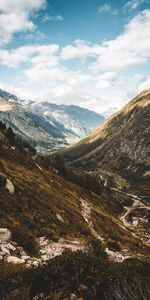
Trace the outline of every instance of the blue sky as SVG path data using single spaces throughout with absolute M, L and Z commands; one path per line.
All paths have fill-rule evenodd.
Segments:
M 150 0 L 108 1 L 92 0 L 6 0 L 0 2 L 0 87 L 16 94 L 21 98 L 39 101 L 45 100 L 57 103 L 74 104 L 89 108 L 99 112 L 102 112 L 112 107 L 120 108 L 131 98 L 139 92 L 150 87 Z

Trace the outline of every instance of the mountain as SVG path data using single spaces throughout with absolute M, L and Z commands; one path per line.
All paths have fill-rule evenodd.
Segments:
M 148 286 L 149 254 L 148 229 L 148 207 L 137 195 L 127 195 L 119 191 L 102 187 L 97 194 L 92 192 L 88 183 L 89 177 L 86 173 L 78 174 L 80 184 L 81 176 L 85 184 L 84 188 L 60 176 L 61 168 L 55 169 L 49 163 L 48 159 L 38 156 L 30 146 L 18 139 L 10 128 L 6 127 L 5 123 L 0 122 L 0 205 L 1 209 L 0 216 L 0 298 L 5 299 L 52 299 L 69 299 L 78 299 L 75 295 L 85 295 L 88 300 L 99 299 L 121 299 L 126 291 L 132 291 L 133 299 L 140 299 L 141 292 L 147 300 Z M 81 280 L 75 284 L 77 273 Z M 114 298 L 111 298 L 111 290 L 113 290 Z M 63 253 L 64 249 L 68 251 Z
M 0 98 L 3 98 L 10 102 L 20 103 L 20 99 L 16 96 L 13 94 L 6 91 L 3 91 L 1 88 L 0 91 Z
M 53 118 L 55 120 L 64 126 L 65 129 L 71 131 L 74 136 L 74 139 L 78 139 L 84 137 L 101 123 L 105 120 L 103 116 L 96 113 L 80 107 L 72 105 L 69 106 L 65 105 L 58 105 L 47 102 L 38 102 L 40 103 L 33 104 L 32 107 L 33 111 L 38 114 L 45 116 L 49 119 Z M 68 138 L 69 140 L 69 135 Z
M 0 90 L 0 118 L 5 121 L 7 125 L 12 127 L 15 133 L 36 148 L 36 150 L 40 153 L 46 154 L 72 143 L 84 137 L 94 128 L 104 121 L 104 117 L 92 111 L 75 106 L 56 105 L 46 102 L 35 103 L 32 101 L 24 101 L 11 94 L 4 91 Z
M 150 157 L 149 153 L 150 141 L 150 90 L 147 90 L 136 97 L 117 113 L 111 117 L 103 124 L 94 131 L 87 137 L 76 144 L 71 146 L 63 151 L 62 152 L 66 160 L 70 162 L 72 165 L 80 167 L 81 169 L 92 170 L 106 170 L 120 175 L 130 181 L 139 182 L 139 181 L 148 182 L 150 175 Z

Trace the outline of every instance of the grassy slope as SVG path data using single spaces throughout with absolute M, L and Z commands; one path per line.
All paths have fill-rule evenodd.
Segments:
M 75 144 L 65 149 L 61 152 L 68 161 L 72 161 L 80 159 L 83 160 L 88 160 L 88 164 L 92 156 L 97 155 L 95 149 L 100 146 L 101 151 L 105 150 L 105 155 L 107 150 L 108 152 L 111 145 L 112 146 L 114 141 L 122 136 L 123 134 L 128 137 L 128 132 L 126 132 L 127 128 L 132 129 L 132 126 L 135 126 L 136 120 L 137 117 L 137 130 L 143 123 L 142 114 L 145 119 L 144 110 L 148 114 L 149 109 L 150 105 L 150 94 L 149 92 L 146 94 L 141 94 L 135 98 L 130 102 L 121 110 L 117 113 L 113 115 L 103 124 L 93 132 L 86 138 Z M 141 117 L 141 121 L 138 121 L 138 117 Z
M 7 190 L 0 188 L 0 205 L 1 209 L 0 214 L 0 227 L 6 227 L 12 230 L 19 227 L 26 229 L 27 228 L 35 237 L 42 236 L 47 236 L 54 240 L 58 237 L 67 237 L 72 238 L 89 236 L 90 234 L 89 230 L 81 214 L 79 202 L 79 198 L 81 197 L 94 206 L 93 207 L 92 216 L 95 228 L 97 228 L 99 234 L 105 238 L 106 242 L 109 240 L 115 239 L 119 241 L 123 248 L 129 248 L 136 252 L 142 251 L 143 253 L 143 249 L 139 250 L 135 240 L 131 235 L 130 231 L 123 229 L 118 225 L 120 222 L 117 215 L 122 213 L 121 199 L 108 194 L 104 192 L 99 197 L 77 186 L 66 181 L 40 164 L 44 170 L 41 171 L 37 168 L 36 163 L 29 155 L 23 155 L 5 146 L 0 146 L 0 171 L 10 179 L 15 186 L 15 194 L 11 195 Z M 61 215 L 64 221 L 64 223 L 57 220 L 56 213 Z

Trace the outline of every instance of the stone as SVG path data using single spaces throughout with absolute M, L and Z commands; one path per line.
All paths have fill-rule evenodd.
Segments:
M 6 254 L 10 254 L 9 248 L 8 250 L 5 246 L 1 245 L 1 251 L 5 253 Z
M 6 228 L 0 228 L 0 240 L 1 242 L 8 241 L 11 237 L 11 232 Z
M 39 263 L 38 261 L 34 261 L 32 264 L 33 266 L 38 267 Z
M 7 257 L 7 261 L 8 263 L 19 264 L 24 264 L 25 262 L 25 260 L 23 259 L 18 258 L 18 257 L 13 256 L 9 256 Z
M 135 228 L 138 224 L 138 220 L 134 220 L 132 223 L 134 227 L 135 225 Z
M 8 243 L 6 247 L 10 250 L 15 251 L 16 249 L 17 248 L 12 245 L 13 244 Z
M 77 300 L 77 296 L 75 294 L 71 294 L 70 296 L 70 300 Z
M 14 194 L 15 190 L 13 183 L 8 179 L 6 181 L 6 186 L 5 186 L 7 190 L 8 190 L 10 194 Z
M 47 261 L 49 258 L 48 259 L 47 255 L 42 255 L 41 259 L 43 260 L 41 261 Z
M 46 254 L 46 251 L 41 249 L 40 252 L 42 254 Z
M 58 214 L 56 214 L 57 220 L 63 223 L 64 223 L 64 221 L 62 217 Z
M 86 285 L 82 284 L 80 284 L 79 289 L 80 291 L 84 291 L 88 289 Z
M 23 255 L 21 258 L 21 259 L 26 260 L 30 259 L 30 256 L 26 255 Z
M 6 252 L 0 251 L 0 256 L 5 256 L 6 254 Z

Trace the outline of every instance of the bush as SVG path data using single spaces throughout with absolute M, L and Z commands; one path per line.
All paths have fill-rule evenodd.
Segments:
M 38 256 L 39 254 L 39 246 L 38 241 L 32 232 L 28 229 L 24 227 L 21 227 L 21 225 L 19 225 L 14 228 L 13 228 L 12 232 L 13 238 L 25 251 L 31 255 Z
M 114 241 L 109 241 L 107 244 L 108 248 L 113 251 L 120 251 L 121 249 L 120 244 L 118 242 Z
M 5 187 L 6 183 L 6 178 L 1 172 L 0 175 L 0 188 L 3 187 Z

